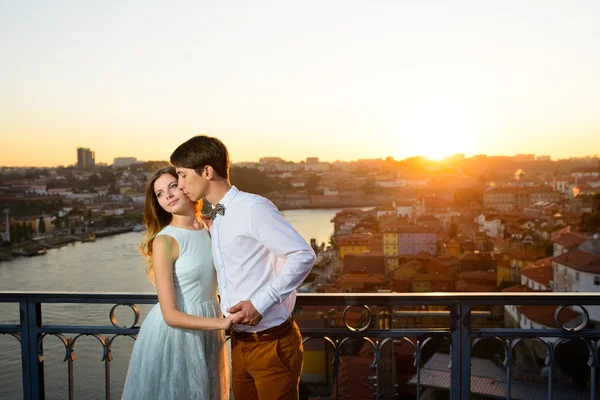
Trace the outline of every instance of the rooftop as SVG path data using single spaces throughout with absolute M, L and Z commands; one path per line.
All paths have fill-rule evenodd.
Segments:
M 584 272 L 600 274 L 600 256 L 577 249 L 574 249 L 553 259 L 556 263 Z

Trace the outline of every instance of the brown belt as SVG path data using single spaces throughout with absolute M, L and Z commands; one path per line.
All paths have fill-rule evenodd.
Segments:
M 277 326 L 258 332 L 253 333 L 249 332 L 240 332 L 233 330 L 233 338 L 240 341 L 247 342 L 260 342 L 271 341 L 284 336 L 288 334 L 292 329 L 294 325 L 293 319 L 290 318 L 283 323 Z

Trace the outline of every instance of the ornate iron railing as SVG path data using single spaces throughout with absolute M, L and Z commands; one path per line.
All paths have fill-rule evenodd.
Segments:
M 544 293 L 439 293 L 415 294 L 298 294 L 296 310 L 324 307 L 342 307 L 342 327 L 304 328 L 299 320 L 305 343 L 315 339 L 323 339 L 331 351 L 333 380 L 332 399 L 339 396 L 339 369 L 345 345 L 353 339 L 363 340 L 372 346 L 374 374 L 371 378 L 374 398 L 396 398 L 398 383 L 394 377 L 384 383 L 381 378 L 383 353 L 386 347 L 399 343 L 408 343 L 413 349 L 415 397 L 419 398 L 422 392 L 423 350 L 432 338 L 441 338 L 449 344 L 449 389 L 451 399 L 469 399 L 472 391 L 472 378 L 471 370 L 472 352 L 485 338 L 499 342 L 504 352 L 505 379 L 496 379 L 503 392 L 502 397 L 509 399 L 514 396 L 514 383 L 512 375 L 514 348 L 525 339 L 533 339 L 539 342 L 546 352 L 547 399 L 551 399 L 557 390 L 553 373 L 557 349 L 568 341 L 577 339 L 586 344 L 589 354 L 588 364 L 590 371 L 586 397 L 596 399 L 597 368 L 599 364 L 600 330 L 595 328 L 586 307 L 600 305 L 600 294 L 568 293 Z M 59 338 L 64 346 L 68 372 L 69 398 L 74 398 L 73 383 L 74 348 L 78 338 L 85 335 L 94 337 L 102 344 L 106 398 L 110 398 L 110 368 L 112 357 L 111 348 L 115 338 L 121 336 L 134 336 L 138 333 L 139 312 L 136 304 L 153 304 L 158 300 L 154 294 L 66 293 L 0 292 L 0 303 L 19 303 L 20 321 L 17 325 L 0 324 L 0 334 L 12 335 L 20 342 L 22 361 L 23 399 L 41 399 L 45 397 L 43 340 L 50 335 Z M 556 328 L 525 329 L 472 323 L 477 313 L 490 314 L 489 310 L 508 305 L 557 305 L 555 316 Z M 53 303 L 113 304 L 109 314 L 110 325 L 97 326 L 44 324 L 42 318 L 42 305 Z M 432 312 L 434 316 L 447 315 L 445 326 L 423 327 L 418 324 L 412 328 L 394 326 L 391 315 L 408 307 L 420 309 L 430 307 L 443 310 Z M 120 326 L 113 311 L 120 306 L 130 307 L 134 313 L 134 323 L 128 326 Z M 561 320 L 561 311 L 578 305 L 579 315 L 577 326 L 566 326 Z M 366 312 L 361 326 L 350 326 L 346 313 L 353 307 L 362 307 Z M 564 395 L 560 391 L 557 399 Z

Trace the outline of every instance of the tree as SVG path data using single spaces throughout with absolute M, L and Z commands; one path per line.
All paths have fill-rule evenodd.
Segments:
M 24 240 L 25 232 L 24 234 L 24 229 L 21 223 L 17 223 L 16 225 L 15 223 L 14 236 L 14 242 L 17 243 L 18 243 Z
M 598 192 L 593 195 L 593 200 L 596 212 L 600 212 L 600 192 Z
M 105 226 L 107 227 L 111 227 L 116 225 L 116 219 L 114 216 L 110 216 L 110 215 L 105 217 Z
M 600 211 L 597 211 L 592 214 L 585 217 L 584 223 L 584 227 L 587 232 L 591 234 L 600 232 Z
M 26 240 L 30 240 L 34 235 L 35 232 L 32 224 L 28 223 L 29 224 L 25 224 L 25 228 L 27 233 L 26 238 Z
M 89 186 L 94 188 L 98 186 L 101 186 L 103 182 L 101 178 L 98 175 L 94 174 L 88 178 L 88 182 L 87 183 Z
M 544 248 L 546 257 L 553 256 L 554 252 L 554 245 L 552 241 L 549 241 L 542 246 Z
M 43 217 L 40 217 L 38 224 L 38 232 L 42 234 L 46 233 L 46 225 Z
M 11 242 L 17 242 L 16 231 L 14 223 L 12 226 L 11 224 L 9 229 Z
M 258 194 L 261 195 L 265 195 L 269 193 L 280 189 L 278 183 L 274 181 L 261 171 L 254 169 L 239 167 L 231 167 L 230 174 L 231 183 L 235 185 L 240 190 Z
M 600 232 L 600 192 L 593 195 L 594 208 L 594 212 L 590 214 L 584 214 L 582 217 L 582 226 L 588 233 L 592 234 Z
M 311 175 L 309 176 L 305 185 L 305 188 L 309 194 L 313 194 L 322 178 L 322 177 L 315 174 L 316 175 Z
M 449 237 L 452 238 L 456 237 L 458 234 L 458 225 L 455 221 L 451 221 L 451 223 L 449 229 Z
M 14 224 L 10 226 L 11 232 L 11 242 L 15 243 L 19 243 L 21 241 L 22 237 L 22 230 L 20 224 Z

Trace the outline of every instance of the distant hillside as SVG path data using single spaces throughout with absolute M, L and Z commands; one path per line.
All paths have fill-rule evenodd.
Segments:
M 240 190 L 261 195 L 266 195 L 267 193 L 288 188 L 289 184 L 284 180 L 277 180 L 270 178 L 262 172 L 256 169 L 232 166 L 230 172 L 230 182 Z

